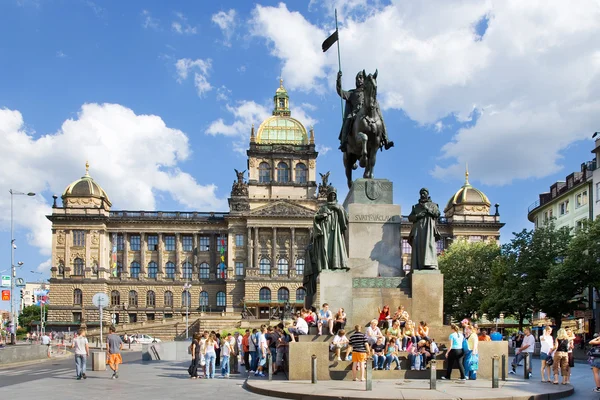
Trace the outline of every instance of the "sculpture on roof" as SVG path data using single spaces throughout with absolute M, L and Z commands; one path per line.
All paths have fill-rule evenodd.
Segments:
M 235 172 L 237 177 L 237 181 L 234 181 L 234 182 L 232 186 L 231 195 L 234 196 L 248 196 L 248 185 L 244 180 L 244 173 L 247 171 L 245 170 L 241 172 L 236 169 L 234 169 Z
M 323 182 L 319 183 L 318 190 L 318 198 L 327 198 L 327 195 L 330 187 L 332 187 L 330 183 L 329 182 L 330 171 L 326 172 L 328 173 L 323 174 L 319 173 Z
M 408 241 L 412 248 L 411 259 L 411 264 L 412 270 L 431 269 L 438 269 L 436 241 L 440 240 L 441 236 L 436 226 L 436 222 L 440 216 L 439 206 L 432 201 L 427 188 L 420 189 L 420 197 L 418 203 L 414 205 L 408 218 L 412 225 Z

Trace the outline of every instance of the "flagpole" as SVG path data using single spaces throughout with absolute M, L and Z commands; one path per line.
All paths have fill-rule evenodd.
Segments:
M 339 72 L 341 72 L 342 71 L 341 66 L 340 45 L 339 33 L 338 29 L 337 14 L 337 10 L 336 8 L 334 12 L 335 16 L 335 20 L 336 32 L 338 33 L 337 44 L 338 56 L 338 60 Z M 344 118 L 344 111 L 343 100 L 341 96 L 340 97 L 341 110 L 342 118 L 342 122 Z

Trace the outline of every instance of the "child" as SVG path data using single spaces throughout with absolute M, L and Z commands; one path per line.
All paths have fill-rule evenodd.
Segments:
M 346 354 L 344 359 L 348 359 L 349 348 L 348 343 L 349 345 L 349 339 L 345 335 L 345 330 L 341 329 L 333 339 L 332 343 L 330 345 L 330 350 L 335 352 L 335 354 L 337 361 L 342 361 L 341 356 L 341 350 L 346 349 Z
M 396 366 L 395 370 L 400 370 L 400 363 L 399 359 L 397 355 L 396 338 L 395 337 L 391 337 L 387 344 L 386 350 L 385 370 L 390 370 L 391 364 L 394 360 L 396 362 Z

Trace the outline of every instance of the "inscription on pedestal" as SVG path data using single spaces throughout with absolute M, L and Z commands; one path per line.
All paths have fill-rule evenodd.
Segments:
M 387 222 L 396 223 L 400 223 L 401 219 L 399 215 L 392 215 L 370 214 L 355 214 L 352 219 L 353 222 L 372 222 L 389 223 Z
M 407 278 L 401 277 L 377 277 L 375 278 L 353 278 L 352 285 L 353 288 L 409 288 L 409 282 Z

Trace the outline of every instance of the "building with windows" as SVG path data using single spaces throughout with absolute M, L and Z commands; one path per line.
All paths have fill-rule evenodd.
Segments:
M 536 228 L 548 223 L 553 218 L 557 228 L 566 227 L 577 229 L 586 221 L 593 219 L 593 185 L 592 178 L 593 174 L 596 169 L 596 160 L 582 163 L 579 172 L 574 172 L 567 176 L 565 181 L 558 181 L 551 185 L 549 191 L 540 194 L 538 200 L 531 204 L 528 210 L 528 217 L 529 221 L 533 222 Z
M 229 212 L 113 210 L 109 196 L 91 176 L 87 166 L 84 176 L 67 186 L 58 205 L 56 196 L 49 219 L 52 223 L 51 301 L 48 312 L 48 327 L 75 329 L 83 320 L 89 327 L 99 324 L 99 312 L 92 304 L 93 294 L 100 292 L 107 294 L 110 302 L 104 314 L 105 321 L 118 324 L 141 322 L 148 324 L 182 318 L 188 311 L 192 322 L 202 315 L 251 316 L 266 319 L 288 302 L 292 307 L 302 307 L 306 291 L 302 284 L 305 261 L 305 250 L 308 245 L 315 212 L 326 199 L 326 186 L 316 184 L 315 130 L 306 128 L 291 116 L 288 93 L 281 83 L 275 94 L 273 114 L 256 129 L 252 125 L 247 156 L 247 181 L 237 169 L 229 200 Z M 467 181 L 447 202 L 439 227 L 445 239 L 438 244 L 440 251 L 458 236 L 474 240 L 498 240 L 501 226 L 497 204 L 494 215 L 490 215 L 490 202 L 484 194 L 470 185 Z M 407 240 L 411 224 L 403 217 L 402 228 L 404 263 L 411 258 Z
M 46 296 L 50 289 L 50 284 L 43 282 L 36 282 L 32 283 L 26 283 L 25 286 L 20 289 L 20 310 L 23 310 L 23 308 L 33 305 L 39 305 L 40 298 Z
M 593 218 L 596 218 L 600 213 L 600 166 L 598 162 L 600 159 L 600 137 L 595 140 L 595 144 L 594 148 L 592 152 L 595 156 L 595 167 L 593 171 L 591 195 L 589 201 L 591 205 L 592 209 Z

